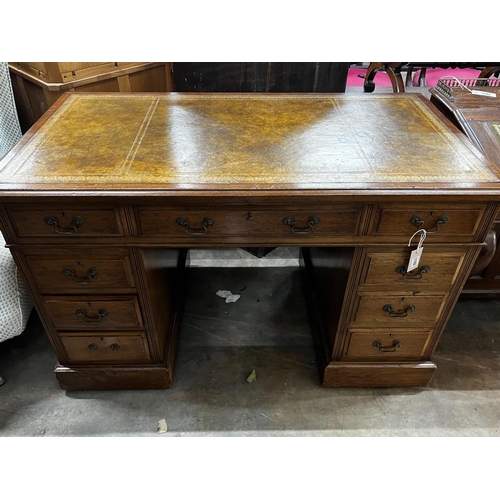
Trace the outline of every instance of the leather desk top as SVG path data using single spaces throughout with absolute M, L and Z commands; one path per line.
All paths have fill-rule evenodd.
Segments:
M 498 188 L 500 171 L 464 138 L 437 118 L 424 98 L 414 94 L 347 95 L 343 94 L 173 94 L 66 94 L 56 104 L 12 152 L 0 162 L 0 196 L 15 196 L 21 192 L 57 192 L 69 190 L 77 194 L 111 190 L 119 194 L 128 190 L 140 190 L 157 193 L 172 190 L 228 191 L 233 190 L 363 190 L 379 189 L 392 190 L 413 189 L 429 191 L 448 188 L 469 191 Z

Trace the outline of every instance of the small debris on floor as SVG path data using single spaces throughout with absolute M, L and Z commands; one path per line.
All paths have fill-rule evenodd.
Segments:
M 45 435 L 46 431 L 44 430 L 43 429 L 40 433 L 40 435 Z
M 274 422 L 278 423 L 280 422 L 276 420 L 264 414 L 265 413 L 260 412 L 261 415 L 270 420 Z
M 257 371 L 253 370 L 250 375 L 246 378 L 246 382 L 250 383 L 255 382 L 257 381 L 257 377 L 256 372 Z
M 165 419 L 160 419 L 162 420 L 158 421 L 157 428 L 157 432 L 160 433 L 166 433 L 168 429 L 167 423 Z
M 237 301 L 241 296 L 242 295 L 236 294 L 231 294 L 233 293 L 227 290 L 220 290 L 216 292 L 217 297 L 218 296 L 224 298 L 226 303 L 232 303 Z

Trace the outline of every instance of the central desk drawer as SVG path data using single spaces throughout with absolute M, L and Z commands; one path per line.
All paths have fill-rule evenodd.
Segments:
M 90 236 L 123 236 L 123 229 L 118 208 L 82 209 L 75 207 L 69 207 L 62 205 L 48 206 L 46 208 L 20 209 L 8 208 L 9 218 L 18 237 L 57 237 L 76 238 Z
M 140 314 L 139 305 L 136 297 L 112 297 L 108 298 L 94 297 L 50 297 L 44 296 L 43 302 L 56 330 L 112 330 L 142 328 L 142 319 Z
M 60 339 L 67 354 L 69 363 L 88 363 L 92 364 L 107 363 L 119 364 L 122 363 L 145 363 L 150 361 L 150 356 L 144 332 L 139 332 L 119 333 L 110 335 L 103 332 L 102 335 L 90 334 L 64 334 L 60 335 Z
M 231 236 L 238 236 L 267 235 L 277 237 L 312 237 L 322 235 L 353 235 L 357 234 L 361 211 L 361 207 L 353 206 L 341 206 L 331 210 L 302 209 L 298 210 L 251 210 L 229 208 L 221 211 L 219 206 L 216 210 L 158 210 L 143 208 L 136 210 L 140 236 L 155 237 L 166 236 L 183 241 L 191 238 Z
M 378 325 L 392 327 L 400 327 L 409 325 L 416 326 L 434 326 L 438 319 L 444 306 L 446 295 L 385 295 L 369 295 L 361 296 L 356 314 L 353 323 L 357 326 L 371 326 Z
M 74 292 L 98 291 L 105 288 L 115 289 L 122 288 L 134 288 L 133 274 L 128 256 L 117 250 L 117 255 L 104 255 L 91 250 L 79 251 L 68 251 L 68 256 L 49 254 L 30 254 L 25 256 L 38 288 L 43 292 L 58 289 Z

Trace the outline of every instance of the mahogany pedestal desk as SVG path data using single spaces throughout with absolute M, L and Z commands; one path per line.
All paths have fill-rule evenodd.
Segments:
M 169 388 L 172 383 L 185 280 L 183 271 L 189 247 L 302 247 L 301 260 L 323 387 L 426 386 L 437 369 L 431 356 L 496 215 L 500 198 L 499 170 L 418 94 L 387 95 L 171 94 L 65 94 L 0 163 L 0 203 L 2 231 L 26 283 L 58 359 L 55 372 L 62 389 L 132 389 Z M 428 231 L 418 268 L 408 273 L 408 258 L 419 237 L 408 246 L 411 236 L 421 227 Z

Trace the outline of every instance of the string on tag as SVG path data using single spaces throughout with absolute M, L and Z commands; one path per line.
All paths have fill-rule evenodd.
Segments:
M 417 234 L 421 233 L 419 242 L 417 246 L 417 248 L 420 248 L 422 245 L 426 237 L 427 233 L 428 232 L 424 229 L 419 229 L 412 235 L 409 241 L 408 246 L 409 248 L 411 245 L 411 243 L 413 239 Z
M 443 79 L 448 78 L 450 78 L 456 81 L 460 87 L 469 92 L 476 95 L 480 95 L 483 96 L 496 98 L 497 96 L 496 94 L 491 92 L 481 91 L 473 89 L 471 89 L 464 85 L 459 79 L 454 76 L 445 76 L 447 77 L 442 77 Z

